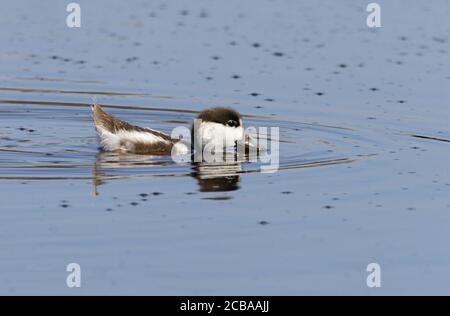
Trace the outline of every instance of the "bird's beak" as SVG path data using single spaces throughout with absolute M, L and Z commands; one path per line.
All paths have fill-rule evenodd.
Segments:
M 239 141 L 239 146 L 243 146 L 245 148 L 245 152 L 247 153 L 251 153 L 258 154 L 258 152 L 260 149 L 259 145 L 258 147 L 258 142 L 256 138 L 248 134 L 244 134 L 243 140 Z
M 244 137 L 244 142 L 246 147 L 248 148 L 252 148 L 256 149 L 258 148 L 258 144 L 257 139 L 256 139 L 250 135 L 249 134 L 245 134 Z

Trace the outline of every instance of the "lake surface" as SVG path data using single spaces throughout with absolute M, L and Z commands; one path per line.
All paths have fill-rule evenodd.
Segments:
M 450 155 L 450 56 L 450 4 L 446 1 L 380 1 L 383 28 L 369 29 L 366 25 L 366 3 L 359 1 L 195 1 L 133 1 L 80 1 L 82 28 L 67 28 L 65 3 L 56 0 L 38 4 L 33 1 L 2 3 L 0 68 L 0 294 L 133 294 L 160 295 L 450 294 L 450 173 L 447 161 Z M 174 163 L 171 158 L 101 152 L 89 109 L 94 101 L 102 104 L 107 111 L 131 123 L 168 132 L 178 126 L 189 126 L 199 111 L 211 106 L 230 106 L 243 113 L 246 126 L 280 127 L 280 170 L 273 173 L 260 172 L 261 163 L 243 162 L 225 168 L 212 166 L 199 169 L 189 163 Z M 77 262 L 82 270 L 82 288 L 67 288 L 67 264 Z M 368 288 L 366 266 L 371 263 L 380 264 L 382 287 Z

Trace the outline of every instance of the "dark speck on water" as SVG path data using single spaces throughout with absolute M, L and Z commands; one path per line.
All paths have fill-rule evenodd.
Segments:
M 201 10 L 201 12 L 199 14 L 199 18 L 207 18 L 209 15 L 207 11 L 205 10 Z
M 138 57 L 128 57 L 130 58 L 126 58 L 126 62 L 129 62 L 127 63 L 132 62 L 138 60 Z
M 62 202 L 60 205 L 60 207 L 65 208 L 69 207 L 69 204 L 65 202 Z
M 440 37 L 433 37 L 433 40 L 438 43 L 443 44 L 447 42 L 448 41 L 444 38 Z

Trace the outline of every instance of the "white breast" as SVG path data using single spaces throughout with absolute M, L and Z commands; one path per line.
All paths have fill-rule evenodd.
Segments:
M 225 147 L 230 147 L 235 145 L 235 142 L 243 139 L 244 133 L 242 125 L 238 127 L 232 127 L 217 123 L 213 122 L 201 122 L 199 126 L 194 130 L 194 139 L 197 143 L 202 145 L 202 147 L 206 145 L 213 146 L 217 149 L 221 149 Z

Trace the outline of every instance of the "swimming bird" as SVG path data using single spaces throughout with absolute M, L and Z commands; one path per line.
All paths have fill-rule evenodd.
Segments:
M 100 105 L 94 104 L 92 107 L 95 127 L 100 139 L 101 147 L 106 151 L 115 151 L 128 153 L 154 155 L 188 154 L 195 147 L 191 144 L 200 144 L 198 148 L 203 148 L 206 146 L 217 148 L 225 148 L 235 146 L 239 143 L 243 144 L 247 147 L 254 146 L 253 141 L 244 131 L 242 117 L 238 112 L 230 108 L 216 107 L 207 109 L 199 113 L 191 128 L 191 143 L 181 140 L 172 138 L 168 135 L 159 131 L 153 129 L 136 126 L 122 120 L 104 111 Z

